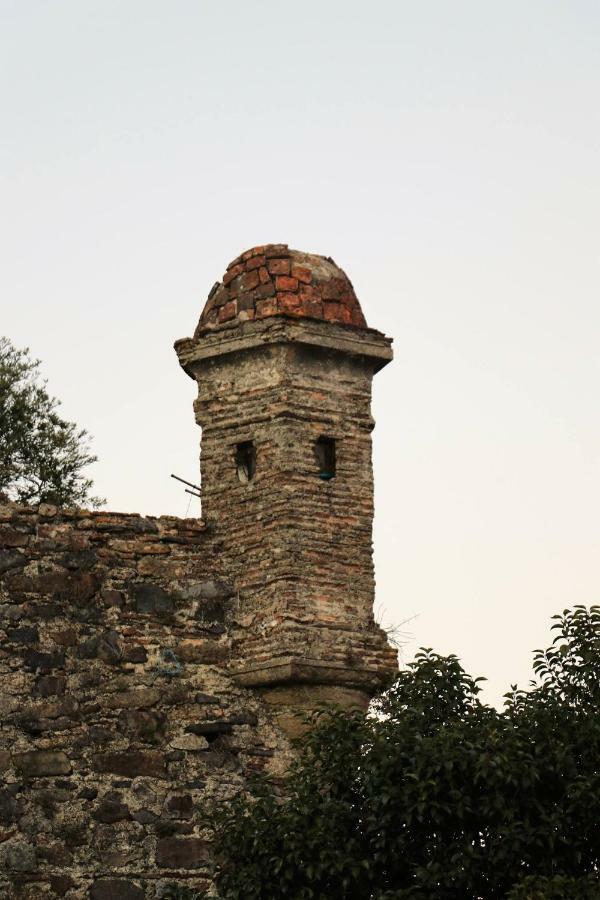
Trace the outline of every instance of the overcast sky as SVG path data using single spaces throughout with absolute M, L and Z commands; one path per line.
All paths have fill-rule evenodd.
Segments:
M 511 682 L 528 683 L 532 649 L 549 641 L 549 616 L 569 604 L 599 602 L 600 483 L 599 474 L 600 4 L 595 0 L 329 0 L 230 2 L 174 0 L 0 0 L 0 331 L 41 359 L 52 392 L 63 400 L 63 414 L 89 429 L 100 460 L 91 473 L 111 509 L 186 515 L 189 497 L 168 477 L 171 471 L 197 479 L 199 436 L 192 414 L 193 384 L 178 367 L 172 341 L 192 333 L 209 289 L 233 257 L 257 243 L 276 242 L 334 257 L 352 279 L 369 324 L 395 337 L 396 361 L 375 378 L 375 433 L 377 607 L 387 625 L 407 620 L 406 660 L 422 645 L 458 654 L 472 674 L 489 676 L 488 697 L 495 702 Z

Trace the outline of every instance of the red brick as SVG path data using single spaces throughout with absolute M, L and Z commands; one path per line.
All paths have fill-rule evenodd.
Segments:
M 295 264 L 291 266 L 291 272 L 292 276 L 296 277 L 299 281 L 309 285 L 312 279 L 312 274 L 311 270 L 305 267 Z
M 324 300 L 338 300 L 344 292 L 339 279 L 332 278 L 322 283 L 321 290 L 322 296 Z
M 246 264 L 246 269 L 249 271 L 253 270 L 265 265 L 266 259 L 264 255 L 257 255 L 249 259 Z
M 217 290 L 212 296 L 209 302 L 210 306 L 207 304 L 207 309 L 215 307 L 223 306 L 230 298 L 230 294 L 229 289 L 221 285 Z
M 284 244 L 273 244 L 271 245 L 267 245 L 264 249 L 265 254 L 267 258 L 278 257 L 287 257 L 289 254 L 289 250 L 288 245 Z
M 319 319 L 323 319 L 323 304 L 319 301 L 303 301 L 301 307 L 304 314 L 308 317 Z
M 298 279 L 285 275 L 277 275 L 275 285 L 277 291 L 288 291 L 286 292 L 296 291 L 298 288 Z
M 289 259 L 269 259 L 267 264 L 269 272 L 276 275 L 289 275 L 291 265 Z
M 298 310 L 300 306 L 300 298 L 298 294 L 286 293 L 282 293 L 278 295 L 278 304 L 281 311 L 289 312 Z
M 277 310 L 277 304 L 275 299 L 267 299 L 263 300 L 259 300 L 256 305 L 256 316 L 260 318 L 270 316 L 276 314 Z
M 257 270 L 246 272 L 241 276 L 241 281 L 242 291 L 251 290 L 259 285 L 259 276 Z
M 259 278 L 262 284 L 267 284 L 270 280 L 270 276 L 267 268 L 264 265 L 259 268 Z
M 229 294 L 229 299 L 235 299 L 240 292 L 241 288 L 241 276 L 237 276 L 228 286 Z
M 242 254 L 242 260 L 248 260 L 255 256 L 264 254 L 265 250 L 265 246 L 257 246 L 247 251 Z
M 223 322 L 228 321 L 236 317 L 237 309 L 237 302 L 233 300 L 227 303 L 219 309 L 218 320 L 219 322 Z
M 275 287 L 272 281 L 267 282 L 269 283 L 259 285 L 253 293 L 253 296 L 257 299 L 264 299 L 273 296 L 275 293 Z
M 227 271 L 223 277 L 223 283 L 226 287 L 236 276 L 244 271 L 244 267 L 242 264 L 238 264 L 227 270 Z
M 317 287 L 311 286 L 301 286 L 299 292 L 301 299 L 302 303 L 311 302 L 321 302 L 321 296 L 319 291 Z
M 238 311 L 246 311 L 250 309 L 254 309 L 255 299 L 254 292 L 250 292 L 241 295 L 238 299 L 237 304 Z
M 339 303 L 331 302 L 324 302 L 323 306 L 324 314 L 324 318 L 328 321 L 338 322 L 342 321 L 342 311 L 343 307 Z

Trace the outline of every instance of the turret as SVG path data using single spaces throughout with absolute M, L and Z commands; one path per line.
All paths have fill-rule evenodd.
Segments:
M 363 704 L 397 669 L 396 654 L 373 619 L 374 579 L 372 556 L 373 501 L 371 388 L 373 375 L 392 359 L 391 339 L 368 327 L 349 279 L 332 259 L 288 249 L 287 245 L 268 245 L 251 249 L 234 260 L 210 293 L 193 337 L 176 342 L 181 367 L 199 384 L 195 415 L 201 430 L 201 479 L 203 514 L 225 569 L 231 573 L 238 598 L 231 669 L 239 683 L 261 689 L 272 703 L 310 687 L 311 698 Z

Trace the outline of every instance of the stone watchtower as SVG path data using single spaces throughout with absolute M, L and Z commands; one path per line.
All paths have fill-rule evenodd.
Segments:
M 238 600 L 234 626 L 231 670 L 238 683 L 260 689 L 269 702 L 299 708 L 323 700 L 362 704 L 397 669 L 396 654 L 373 619 L 374 581 L 372 558 L 373 489 L 371 435 L 374 423 L 370 411 L 372 376 L 392 359 L 391 340 L 367 326 L 349 278 L 330 258 L 298 252 L 280 244 L 253 248 L 232 261 L 221 281 L 213 286 L 193 336 L 175 343 L 181 366 L 199 384 L 194 413 L 201 428 L 201 474 L 203 515 L 214 536 L 220 566 L 233 583 Z

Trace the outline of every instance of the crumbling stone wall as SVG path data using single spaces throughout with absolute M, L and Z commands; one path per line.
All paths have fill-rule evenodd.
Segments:
M 211 848 L 198 806 L 203 800 L 215 804 L 233 795 L 253 772 L 284 770 L 290 749 L 258 694 L 237 686 L 226 671 L 231 649 L 230 621 L 238 601 L 219 566 L 219 542 L 201 520 L 61 510 L 43 504 L 39 509 L 6 504 L 0 510 L 0 899 L 62 897 L 72 900 L 148 900 L 161 897 L 171 882 L 198 888 L 209 880 Z

